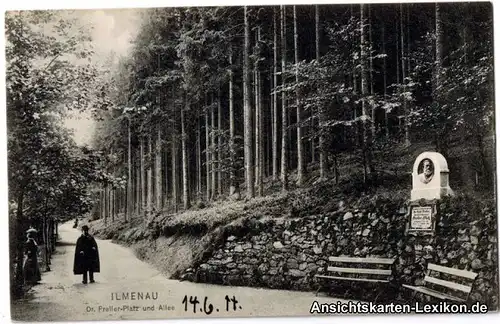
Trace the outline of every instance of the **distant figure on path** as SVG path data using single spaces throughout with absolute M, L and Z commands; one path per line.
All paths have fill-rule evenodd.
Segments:
M 26 258 L 23 265 L 23 270 L 25 282 L 32 284 L 36 284 L 37 282 L 41 280 L 41 275 L 38 263 L 38 247 L 36 242 L 34 238 L 34 233 L 36 233 L 36 229 L 31 228 L 27 230 L 27 240 L 25 244 L 25 254 Z
M 88 233 L 89 229 L 88 225 L 83 225 L 82 228 L 83 233 L 78 239 L 76 245 L 74 261 L 74 266 L 73 271 L 75 275 L 83 274 L 83 279 L 82 283 L 87 285 L 87 271 L 89 275 L 90 283 L 94 283 L 94 272 L 100 272 L 100 264 L 98 248 L 97 244 L 94 238 Z

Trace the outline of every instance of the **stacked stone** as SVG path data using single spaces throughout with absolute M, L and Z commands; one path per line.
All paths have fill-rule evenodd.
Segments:
M 323 272 L 330 256 L 343 255 L 365 257 L 369 256 L 392 257 L 396 256 L 398 243 L 401 244 L 404 227 L 404 218 L 396 212 L 395 206 L 388 207 L 389 202 L 379 203 L 379 208 L 372 211 L 358 209 L 348 210 L 341 201 L 337 211 L 324 215 L 314 215 L 297 218 L 285 218 L 265 221 L 259 228 L 266 229 L 255 234 L 250 233 L 240 237 L 233 235 L 228 236 L 223 246 L 215 251 L 212 256 L 198 267 L 196 278 L 200 281 L 208 279 L 232 285 L 261 286 L 285 289 L 310 290 L 315 288 L 314 275 Z
M 441 205 L 441 218 L 439 222 L 440 232 L 436 235 L 435 262 L 444 266 L 460 268 L 478 273 L 471 295 L 471 300 L 486 303 L 491 308 L 498 307 L 498 254 L 497 231 L 497 220 L 494 202 L 488 203 L 480 202 L 470 197 L 460 196 L 452 200 L 446 198 Z
M 314 290 L 318 287 L 313 275 L 324 272 L 329 256 L 370 257 L 396 257 L 393 272 L 393 283 L 422 284 L 428 262 L 479 273 L 470 300 L 484 302 L 494 309 L 498 303 L 496 217 L 493 203 L 486 205 L 471 198 L 456 197 L 443 199 L 439 206 L 439 217 L 435 236 L 414 237 L 405 235 L 406 213 L 403 202 L 376 199 L 368 205 L 357 204 L 352 210 L 340 202 L 336 210 L 320 215 L 313 215 L 256 221 L 246 223 L 253 229 L 233 234 L 229 233 L 208 259 L 194 269 L 190 269 L 185 278 L 202 282 L 299 290 Z M 363 290 L 362 296 L 353 292 L 356 285 L 348 283 L 344 297 L 371 300 L 381 293 L 379 286 Z M 402 295 L 407 290 L 401 289 Z

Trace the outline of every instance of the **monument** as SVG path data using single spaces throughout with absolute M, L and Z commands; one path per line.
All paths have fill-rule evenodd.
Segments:
M 449 185 L 449 172 L 446 159 L 439 153 L 435 152 L 424 152 L 419 155 L 415 161 L 412 174 L 412 182 L 411 201 L 414 201 L 422 199 L 432 200 L 433 199 L 440 199 L 445 196 L 454 194 Z
M 414 163 L 412 175 L 412 186 L 411 197 L 408 210 L 409 218 L 407 229 L 410 234 L 427 234 L 434 235 L 437 211 L 437 201 L 448 195 L 453 195 L 453 192 L 449 185 L 449 172 L 446 159 L 439 153 L 435 152 L 424 152 L 418 156 Z

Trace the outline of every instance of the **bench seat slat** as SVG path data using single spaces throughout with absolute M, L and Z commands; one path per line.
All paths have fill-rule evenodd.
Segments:
M 440 279 L 435 278 L 430 276 L 425 276 L 424 281 L 434 284 L 450 288 L 456 290 L 463 291 L 461 292 L 469 293 L 472 289 L 472 287 L 452 282 Z
M 382 264 L 393 264 L 395 260 L 396 259 L 380 258 L 361 258 L 341 257 L 329 257 L 329 261 L 332 262 L 336 262 L 357 263 L 363 263 Z
M 347 273 L 367 274 L 380 275 L 391 275 L 391 270 L 376 269 L 358 268 L 333 267 L 329 266 L 328 268 L 327 266 L 327 270 L 332 272 Z
M 435 264 L 429 263 L 428 265 L 428 269 L 431 270 L 449 274 L 461 277 L 464 277 L 473 280 L 476 278 L 477 274 L 473 272 L 469 271 L 452 268 L 441 266 Z
M 421 286 L 414 286 L 403 284 L 402 286 L 409 289 L 425 294 L 442 299 L 445 299 L 463 302 L 466 300 L 457 297 L 441 293 L 437 291 Z
M 345 280 L 354 281 L 373 282 L 389 282 L 388 280 L 378 279 L 373 279 L 357 278 L 341 277 L 335 276 L 319 275 L 314 276 L 318 278 L 330 279 Z

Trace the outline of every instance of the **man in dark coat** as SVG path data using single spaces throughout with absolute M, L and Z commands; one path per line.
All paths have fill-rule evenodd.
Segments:
M 83 274 L 83 279 L 82 283 L 87 285 L 87 271 L 90 278 L 90 283 L 94 283 L 94 272 L 100 272 L 100 265 L 98 247 L 96 242 L 94 238 L 88 233 L 89 228 L 86 224 L 82 228 L 83 233 L 78 239 L 76 245 L 73 271 L 75 275 Z

